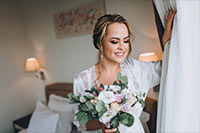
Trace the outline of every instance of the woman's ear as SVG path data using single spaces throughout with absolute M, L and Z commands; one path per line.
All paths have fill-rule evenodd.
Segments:
M 101 49 L 102 51 L 102 44 L 101 46 L 98 42 L 97 45 L 100 51 Z

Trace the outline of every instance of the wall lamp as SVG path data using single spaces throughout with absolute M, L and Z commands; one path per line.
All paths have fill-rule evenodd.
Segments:
M 26 72 L 33 72 L 37 78 L 42 79 L 40 80 L 45 80 L 45 78 L 44 71 L 41 69 L 39 64 L 36 58 L 28 58 L 27 57 L 26 62 L 25 68 Z
M 146 52 L 148 53 L 143 53 L 139 55 L 138 59 L 141 61 L 145 62 L 158 61 L 158 56 L 154 53 L 156 52 Z

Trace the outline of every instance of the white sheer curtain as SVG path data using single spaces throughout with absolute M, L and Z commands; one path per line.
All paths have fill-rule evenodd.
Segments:
M 161 85 L 158 105 L 157 132 L 200 132 L 200 0 L 154 0 L 157 9 L 164 26 L 164 16 L 168 8 L 177 8 L 177 13 L 175 17 L 173 26 L 172 35 L 171 41 L 167 44 L 166 48 L 169 47 L 169 51 L 165 51 L 164 57 L 165 55 L 169 58 L 164 58 L 163 63 Z

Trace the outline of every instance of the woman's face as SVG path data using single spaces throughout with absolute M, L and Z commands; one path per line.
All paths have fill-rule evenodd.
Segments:
M 104 56 L 103 60 L 105 60 L 117 63 L 122 63 L 124 61 L 128 54 L 130 46 L 130 38 L 128 32 L 128 30 L 125 24 L 121 23 L 111 23 L 107 28 L 107 34 L 104 39 L 103 44 L 103 54 Z

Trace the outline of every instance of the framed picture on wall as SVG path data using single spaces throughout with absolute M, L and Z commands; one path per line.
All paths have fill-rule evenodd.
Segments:
M 104 0 L 95 0 L 93 1 L 77 7 L 60 12 L 56 13 L 53 15 L 53 19 L 55 30 L 56 38 L 59 39 L 75 36 L 87 34 L 91 34 L 93 30 L 94 26 L 96 22 L 99 17 L 105 14 L 105 7 Z

